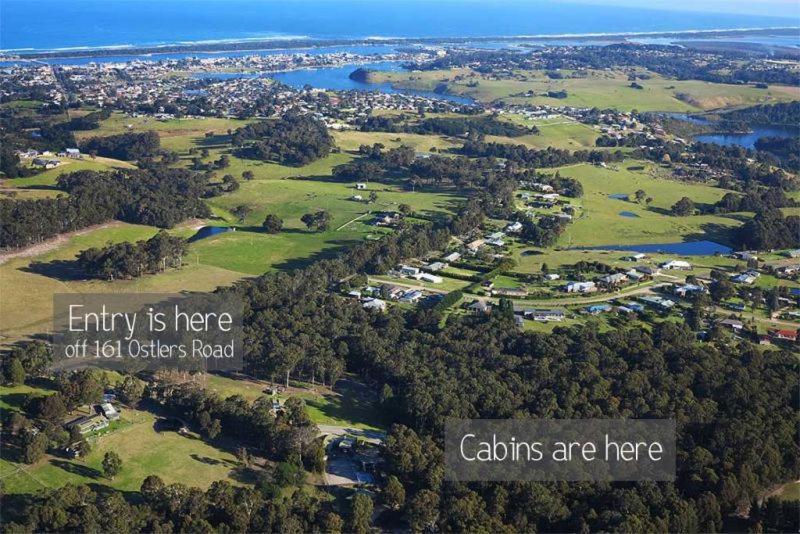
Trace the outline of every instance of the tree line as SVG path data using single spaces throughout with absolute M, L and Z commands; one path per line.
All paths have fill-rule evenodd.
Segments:
M 0 229 L 0 248 L 25 246 L 36 243 L 64 232 L 69 232 L 114 219 L 132 223 L 168 228 L 190 217 L 205 217 L 210 215 L 210 211 L 200 198 L 205 188 L 205 178 L 184 169 L 159 168 L 148 170 L 79 171 L 59 176 L 57 186 L 69 195 L 54 198 L 27 200 L 0 199 L 0 218 L 4 223 Z
M 169 267 L 180 267 L 187 248 L 186 240 L 182 238 L 171 236 L 164 231 L 160 231 L 150 239 L 133 243 L 127 242 L 112 244 L 102 248 L 92 248 L 81 251 L 77 258 L 77 265 L 89 276 L 107 280 L 136 278 L 145 274 L 150 274 L 166 270 Z

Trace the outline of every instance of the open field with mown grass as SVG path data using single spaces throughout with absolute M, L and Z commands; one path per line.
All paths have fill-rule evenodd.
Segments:
M 282 402 L 291 397 L 303 398 L 310 418 L 315 424 L 342 426 L 363 429 L 382 429 L 384 425 L 379 410 L 369 397 L 366 388 L 345 375 L 334 388 L 291 380 L 289 391 L 274 396 Z M 248 379 L 239 379 L 209 373 L 205 379 L 205 389 L 216 392 L 222 399 L 235 395 L 240 395 L 250 401 L 266 395 L 265 390 L 270 384 L 266 381 L 259 381 Z M 283 384 L 282 380 L 277 380 L 276 384 Z
M 662 169 L 652 163 L 630 160 L 612 164 L 606 168 L 585 164 L 566 166 L 549 172 L 559 171 L 562 176 L 575 178 L 581 182 L 585 193 L 578 201 L 581 207 L 581 214 L 569 225 L 559 241 L 562 246 L 590 246 L 680 242 L 706 239 L 724 243 L 728 242 L 727 231 L 740 225 L 748 217 L 744 214 L 712 215 L 698 215 L 683 217 L 669 215 L 669 208 L 683 196 L 691 198 L 696 204 L 715 203 L 725 194 L 726 190 L 701 184 L 679 182 L 666 178 Z M 640 188 L 654 200 L 649 204 L 608 198 L 613 194 L 632 194 Z M 629 212 L 636 217 L 620 216 L 621 211 Z M 628 168 L 642 166 L 643 170 L 632 170 Z
M 371 74 L 370 80 L 377 83 L 390 82 L 400 87 L 431 90 L 443 83 L 447 84 L 449 92 L 487 102 L 502 100 L 507 102 L 540 105 L 612 108 L 628 111 L 635 109 L 642 111 L 694 111 L 790 100 L 800 98 L 800 88 L 785 86 L 771 86 L 767 89 L 728 84 L 716 84 L 695 80 L 671 80 L 650 72 L 652 79 L 640 81 L 642 90 L 631 88 L 626 74 L 618 71 L 590 71 L 586 77 L 551 79 L 542 71 L 517 71 L 512 79 L 496 80 L 467 69 L 452 69 L 443 71 L 381 72 Z M 548 91 L 563 91 L 567 91 L 567 97 L 562 99 L 545 96 Z M 519 96 L 533 90 L 534 96 Z
M 131 280 L 121 280 L 110 282 L 99 280 L 85 280 L 83 276 L 75 271 L 73 261 L 79 252 L 88 248 L 103 246 L 107 244 L 146 239 L 154 235 L 158 230 L 152 227 L 115 222 L 76 233 L 64 238 L 56 240 L 51 248 L 44 246 L 40 253 L 30 256 L 13 258 L 0 265 L 0 293 L 2 297 L 0 308 L 0 342 L 5 344 L 35 333 L 49 332 L 52 327 L 52 301 L 54 293 L 159 292 L 170 292 L 186 290 L 208 291 L 222 285 L 227 285 L 240 278 L 241 274 L 217 267 L 192 263 L 188 257 L 185 267 Z
M 0 472 L 6 491 L 10 493 L 33 493 L 41 489 L 61 487 L 66 484 L 97 484 L 109 486 L 120 490 L 137 491 L 146 476 L 156 474 L 167 483 L 183 483 L 194 487 L 207 488 L 213 481 L 226 479 L 234 484 L 238 484 L 234 470 L 239 465 L 232 454 L 219 449 L 204 441 L 194 434 L 183 436 L 171 431 L 157 432 L 154 428 L 156 417 L 148 412 L 128 409 L 122 412 L 121 424 L 114 430 L 92 439 L 92 451 L 84 458 L 74 460 L 47 455 L 34 465 L 17 464 L 4 459 L 0 465 Z M 112 480 L 102 475 L 102 460 L 107 451 L 115 451 L 123 461 L 121 472 Z
M 549 147 L 572 150 L 595 149 L 595 141 L 599 135 L 598 131 L 589 126 L 563 116 L 550 119 L 532 120 L 526 119 L 517 115 L 510 114 L 502 116 L 507 120 L 527 126 L 535 126 L 540 130 L 538 135 L 526 135 L 514 138 L 493 136 L 486 136 L 487 142 L 499 142 L 525 145 L 531 148 L 542 149 Z

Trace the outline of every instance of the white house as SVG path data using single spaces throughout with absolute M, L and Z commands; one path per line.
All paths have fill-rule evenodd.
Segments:
M 595 282 L 589 281 L 585 282 L 581 282 L 573 281 L 574 282 L 569 282 L 564 286 L 564 290 L 569 293 L 586 293 L 596 291 L 596 286 Z
M 419 274 L 420 272 L 421 271 L 417 268 L 404 265 L 401 265 L 399 270 L 402 275 L 411 276 L 415 276 Z
M 443 279 L 441 276 L 434 275 L 429 273 L 422 272 L 415 277 L 419 280 L 426 282 L 435 284 L 442 283 Z
M 523 227 L 522 223 L 518 221 L 516 221 L 506 226 L 505 231 L 509 233 L 517 233 L 521 231 Z
M 367 188 L 367 184 L 365 183 L 356 183 L 356 189 L 359 190 L 366 190 Z
M 449 266 L 445 263 L 438 261 L 437 262 L 433 262 L 427 265 L 426 268 L 427 269 L 434 272 L 440 271 L 448 267 Z
M 661 265 L 661 268 L 675 270 L 691 270 L 692 267 L 690 263 L 682 260 L 671 260 L 666 262 Z
M 369 309 L 381 311 L 385 311 L 387 306 L 386 302 L 380 299 L 375 298 L 371 298 L 364 301 L 362 305 L 363 309 Z
M 449 263 L 454 262 L 460 259 L 461 258 L 461 254 L 457 252 L 453 252 L 442 258 L 444 261 Z

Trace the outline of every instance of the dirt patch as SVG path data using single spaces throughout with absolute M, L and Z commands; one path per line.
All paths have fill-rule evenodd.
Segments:
M 1 265 L 13 259 L 30 257 L 34 257 L 56 249 L 65 244 L 73 237 L 83 235 L 99 229 L 109 228 L 121 225 L 119 221 L 105 223 L 91 226 L 76 231 L 63 233 L 49 239 L 36 244 L 25 247 L 10 250 L 0 253 L 0 265 Z

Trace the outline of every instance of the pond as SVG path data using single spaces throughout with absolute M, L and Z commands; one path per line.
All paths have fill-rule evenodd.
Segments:
M 576 247 L 581 250 L 606 250 L 629 251 L 648 253 L 655 253 L 674 254 L 684 256 L 726 254 L 731 252 L 733 248 L 708 240 L 685 242 L 630 245 L 607 245 L 591 247 Z
M 629 196 L 628 194 L 620 193 L 616 193 L 612 194 L 609 194 L 608 197 L 609 199 L 613 199 L 627 201 L 629 200 Z
M 190 243 L 210 237 L 223 233 L 234 230 L 234 229 L 230 227 L 218 226 L 204 226 L 197 231 L 193 236 L 188 239 L 189 244 Z
M 619 214 L 620 216 L 628 218 L 640 218 L 638 217 L 640 216 L 633 212 L 629 211 L 620 211 Z
M 799 134 L 791 129 L 777 126 L 755 126 L 751 132 L 745 133 L 717 133 L 698 135 L 693 138 L 697 141 L 708 143 L 713 143 L 725 146 L 732 146 L 736 145 L 751 149 L 755 147 L 755 143 L 759 138 L 768 137 L 790 138 Z

